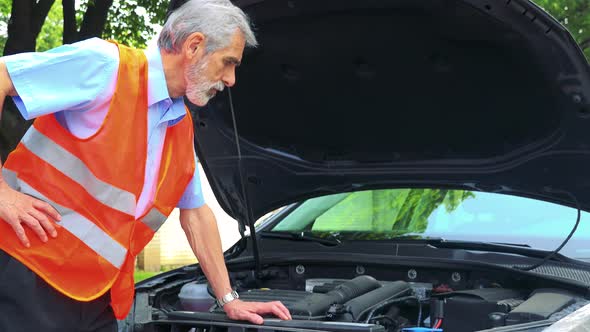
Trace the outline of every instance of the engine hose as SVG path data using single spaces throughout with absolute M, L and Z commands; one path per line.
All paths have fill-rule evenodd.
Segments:
M 422 301 L 421 303 L 420 299 L 416 298 L 418 303 L 419 309 L 417 321 L 417 327 L 420 327 L 422 318 Z
M 391 318 L 387 316 L 383 315 L 379 315 L 372 318 L 372 321 L 382 320 L 386 320 L 391 324 L 396 324 L 396 322 Z
M 407 297 L 396 298 L 385 301 L 380 303 L 376 305 L 371 308 L 369 308 L 362 312 L 359 316 L 359 319 L 366 311 L 370 310 L 364 322 L 365 323 L 369 323 L 369 322 L 373 316 L 376 311 L 386 306 L 397 303 L 412 299 L 417 301 L 419 306 L 418 320 L 417 324 L 419 327 L 422 314 L 422 306 L 419 299 L 415 296 L 405 296 Z
M 384 306 L 395 303 L 407 300 L 408 299 L 412 299 L 415 297 L 413 296 L 406 296 L 404 297 L 397 297 L 386 299 L 383 301 L 369 307 L 359 313 L 357 317 L 357 322 L 361 322 L 360 321 L 364 314 L 368 313 L 366 312 L 370 312 L 371 316 L 377 310 L 372 310 L 374 309 L 378 309 L 383 307 Z

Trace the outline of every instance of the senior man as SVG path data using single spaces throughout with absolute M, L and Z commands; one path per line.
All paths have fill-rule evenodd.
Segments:
M 180 221 L 190 244 L 219 301 L 230 318 L 262 323 L 262 314 L 273 314 L 282 319 L 291 319 L 288 309 L 279 302 L 261 303 L 240 301 L 232 291 L 222 254 L 221 243 L 214 215 L 203 201 L 194 151 L 192 121 L 182 99 L 184 95 L 194 104 L 202 106 L 220 90 L 235 85 L 235 68 L 240 64 L 244 48 L 257 44 L 246 15 L 227 0 L 190 0 L 170 15 L 159 37 L 157 47 L 143 51 L 95 38 L 40 53 L 17 54 L 0 59 L 0 97 L 12 96 L 22 115 L 35 121 L 3 166 L 0 184 L 0 323 L 1 331 L 117 331 L 116 318 L 123 319 L 133 303 L 135 257 L 149 241 L 174 208 L 180 208 Z

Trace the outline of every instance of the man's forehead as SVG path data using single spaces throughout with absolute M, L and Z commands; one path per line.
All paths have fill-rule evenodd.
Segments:
M 237 31 L 232 37 L 231 43 L 228 48 L 228 52 L 224 55 L 232 58 L 234 59 L 227 59 L 230 60 L 237 60 L 238 63 L 241 62 L 242 55 L 245 47 L 245 39 L 243 34 L 241 31 Z
M 241 64 L 242 57 L 245 46 L 245 40 L 243 34 L 240 32 L 238 32 L 232 36 L 232 39 L 229 45 L 215 52 L 219 54 L 224 61 L 237 65 Z

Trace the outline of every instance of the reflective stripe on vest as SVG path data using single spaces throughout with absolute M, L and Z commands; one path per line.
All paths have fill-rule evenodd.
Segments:
M 165 221 L 166 221 L 167 217 L 154 207 L 141 219 L 141 223 L 142 222 L 155 232 L 162 226 Z
M 61 206 L 53 202 L 22 180 L 18 178 L 16 173 L 10 170 L 3 168 L 2 173 L 5 180 L 12 188 L 46 202 L 53 206 L 60 214 L 62 218 L 58 224 L 71 233 L 116 268 L 120 269 L 124 262 L 127 253 L 127 249 L 112 238 L 92 222 L 81 215 L 71 210 Z
M 97 200 L 105 205 L 122 212 L 131 215 L 135 215 L 136 202 L 134 194 L 108 184 L 96 177 L 92 172 L 81 160 L 37 130 L 33 125 L 24 136 L 22 140 L 23 145 L 33 153 L 43 160 L 57 169 L 62 173 L 78 183 L 83 187 Z

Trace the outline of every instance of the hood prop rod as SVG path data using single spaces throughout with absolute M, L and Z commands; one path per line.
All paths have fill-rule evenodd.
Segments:
M 241 206 L 244 210 L 246 218 L 245 222 L 248 224 L 250 231 L 250 237 L 252 241 L 253 256 L 255 263 L 255 274 L 257 282 L 261 274 L 261 266 L 259 250 L 256 237 L 255 224 L 249 200 L 249 196 L 247 193 L 245 179 L 245 170 L 243 166 L 241 150 L 237 125 L 231 90 L 228 86 L 228 89 L 229 104 L 232 118 L 238 158 L 239 178 L 243 199 L 244 197 L 244 206 Z M 244 223 L 243 219 L 240 223 Z
M 555 256 L 569 241 L 572 237 L 576 231 L 579 225 L 581 217 L 581 206 L 575 195 L 567 191 L 563 190 L 556 189 L 549 187 L 545 187 L 545 191 L 552 193 L 560 193 L 565 195 L 569 197 L 576 205 L 577 213 L 577 217 L 574 225 L 568 236 L 564 240 L 555 250 L 551 252 L 547 255 L 539 262 L 535 264 L 529 266 L 523 267 L 515 267 L 518 269 L 525 271 L 530 271 L 535 269 L 543 265 Z

